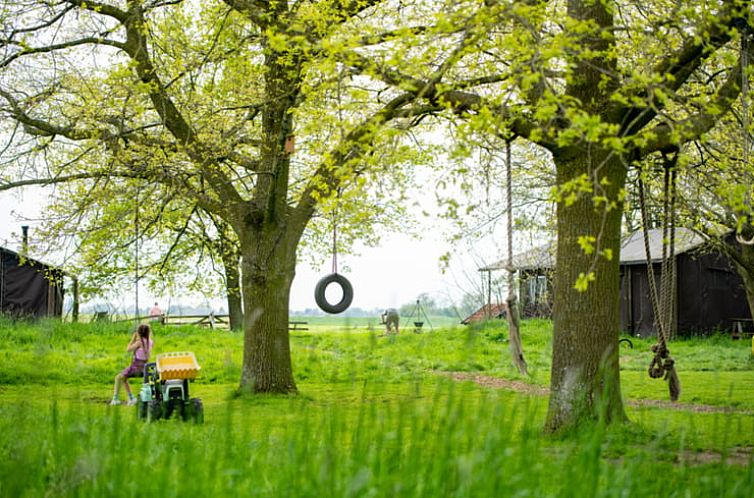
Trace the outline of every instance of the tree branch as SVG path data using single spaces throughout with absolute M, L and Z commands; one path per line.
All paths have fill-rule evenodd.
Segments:
M 112 137 L 109 131 L 101 129 L 97 130 L 83 130 L 74 128 L 72 125 L 66 126 L 61 126 L 39 119 L 31 117 L 22 107 L 15 97 L 0 87 L 0 94 L 8 103 L 11 109 L 5 109 L 11 117 L 22 124 L 26 132 L 32 135 L 53 137 L 57 135 L 65 137 L 73 140 L 82 140 L 96 138 L 101 138 L 106 140 Z
M 95 1 L 85 0 L 62 0 L 69 4 L 85 10 L 108 16 L 117 20 L 121 23 L 126 23 L 129 17 L 129 13 L 111 5 Z
M 718 91 L 714 102 L 706 107 L 707 109 L 676 123 L 662 123 L 654 127 L 650 133 L 653 137 L 640 150 L 640 155 L 644 157 L 653 152 L 669 150 L 682 144 L 699 138 L 705 133 L 712 129 L 719 120 L 720 115 L 730 110 L 733 103 L 740 92 L 741 66 L 740 61 L 731 69 L 725 82 Z
M 672 75 L 665 78 L 667 88 L 672 91 L 678 91 L 688 80 L 691 76 L 713 53 L 731 40 L 731 28 L 741 19 L 742 11 L 738 10 L 734 12 L 732 4 L 725 4 L 725 10 L 717 17 L 713 23 L 707 26 L 694 36 L 690 37 L 684 45 L 677 51 L 669 55 L 653 68 L 652 74 L 665 75 Z M 624 108 L 621 134 L 625 136 L 637 133 L 655 118 L 658 111 L 665 107 L 661 103 L 653 102 L 651 106 Z M 643 99 L 648 99 L 650 95 L 642 94 Z
M 26 48 L 8 57 L 0 62 L 0 68 L 6 67 L 14 61 L 22 57 L 35 54 L 48 53 L 55 51 L 89 44 L 111 46 L 124 51 L 125 45 L 121 42 L 98 37 L 87 37 L 63 43 L 39 47 Z
M 155 110 L 159 114 L 168 130 L 186 149 L 189 155 L 201 170 L 203 176 L 222 199 L 229 204 L 244 202 L 239 194 L 231 185 L 228 177 L 215 167 L 217 159 L 205 151 L 203 145 L 197 140 L 195 132 L 174 103 L 160 79 L 149 55 L 148 45 L 144 28 L 145 23 L 139 1 L 133 0 L 129 2 L 132 6 L 128 20 L 124 25 L 127 35 L 125 50 L 135 63 L 137 74 L 148 89 L 148 94 Z

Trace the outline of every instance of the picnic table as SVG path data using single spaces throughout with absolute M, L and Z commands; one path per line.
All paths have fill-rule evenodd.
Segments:
M 749 337 L 754 336 L 754 320 L 751 318 L 732 318 L 731 321 L 732 321 L 731 338 L 734 339 L 740 339 L 744 337 Z

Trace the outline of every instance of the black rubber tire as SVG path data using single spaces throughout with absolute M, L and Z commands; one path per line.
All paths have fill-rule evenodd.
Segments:
M 185 420 L 193 422 L 197 424 L 202 424 L 204 421 L 204 416 L 203 405 L 201 399 L 197 398 L 192 398 L 189 402 L 186 407 L 185 416 Z
M 623 338 L 619 340 L 619 345 L 624 342 L 627 343 L 628 347 L 632 349 L 633 349 L 633 344 L 631 340 L 627 338 Z
M 182 419 L 184 418 L 184 401 L 180 399 L 171 399 L 164 402 L 164 407 L 163 416 L 165 419 L 169 419 L 174 416 L 177 418 Z
M 347 278 L 335 272 L 320 279 L 315 288 L 315 300 L 320 309 L 331 314 L 338 314 L 343 312 L 350 306 L 353 299 L 353 289 Z M 331 304 L 327 301 L 325 294 L 326 288 L 333 282 L 341 287 L 343 295 L 339 303 Z
M 139 401 L 136 406 L 137 414 L 137 418 L 141 420 L 146 420 L 147 418 L 148 410 L 149 406 L 149 402 L 141 401 Z
M 160 401 L 156 400 L 152 400 L 148 402 L 147 413 L 147 421 L 155 421 L 160 419 L 163 415 L 163 405 Z

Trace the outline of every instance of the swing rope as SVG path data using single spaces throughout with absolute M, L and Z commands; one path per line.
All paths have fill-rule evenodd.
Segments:
M 508 253 L 507 262 L 508 284 L 508 294 L 506 302 L 508 308 L 506 313 L 509 326 L 509 347 L 512 358 L 519 372 L 523 375 L 528 375 L 528 367 L 524 357 L 522 343 L 520 335 L 520 319 L 516 295 L 514 290 L 515 286 L 515 269 L 513 265 L 513 231 L 512 176 L 511 139 L 506 139 L 506 191 L 507 213 L 507 249 Z
M 749 105 L 748 101 L 749 87 L 749 80 L 747 72 L 749 64 L 749 43 L 750 29 L 746 23 L 741 31 L 741 87 L 742 123 L 743 140 L 742 141 L 742 154 L 744 182 L 745 188 L 749 189 L 751 184 L 750 174 L 748 170 L 751 142 L 749 130 Z M 750 217 L 752 209 L 750 192 L 748 190 L 744 195 L 744 205 L 747 213 L 746 218 L 747 223 L 751 223 Z M 745 239 L 742 234 L 740 229 L 736 229 L 736 239 L 740 244 L 747 245 L 754 245 L 754 236 L 749 240 Z
M 333 210 L 332 259 L 332 273 L 320 279 L 315 287 L 315 300 L 318 306 L 324 311 L 331 314 L 337 314 L 347 310 L 353 299 L 353 289 L 350 283 L 346 277 L 337 273 L 338 269 L 337 258 L 337 219 L 338 215 L 337 210 L 342 191 L 338 188 L 336 204 Z M 337 303 L 333 304 L 329 302 L 326 296 L 326 290 L 329 285 L 335 283 L 342 289 L 342 299 Z
M 663 257 L 661 267 L 661 296 L 658 297 L 651 256 L 648 222 L 644 183 L 640 174 L 638 180 L 640 204 L 647 269 L 647 276 L 654 316 L 654 321 L 658 336 L 658 342 L 650 348 L 654 354 L 648 369 L 649 377 L 654 378 L 663 378 L 668 381 L 669 393 L 671 401 L 677 401 L 680 395 L 680 384 L 675 367 L 675 362 L 670 353 L 667 345 L 672 327 L 674 306 L 673 293 L 675 282 L 675 216 L 676 178 L 675 167 L 678 156 L 677 150 L 671 159 L 665 157 L 664 174 L 664 185 L 665 194 L 663 202 L 663 212 L 665 216 L 663 228 Z
M 337 206 L 333 212 L 333 218 L 332 250 L 332 274 L 338 274 L 337 255 Z

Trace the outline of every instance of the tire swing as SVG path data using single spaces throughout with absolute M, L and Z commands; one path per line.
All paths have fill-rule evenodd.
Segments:
M 333 226 L 332 273 L 320 279 L 315 287 L 315 300 L 319 308 L 323 311 L 330 314 L 338 314 L 344 312 L 351 305 L 353 298 L 353 287 L 347 278 L 337 272 L 337 223 L 334 215 L 333 220 Z M 342 289 L 342 297 L 339 302 L 333 304 L 329 302 L 326 297 L 326 289 L 332 284 L 336 284 Z

